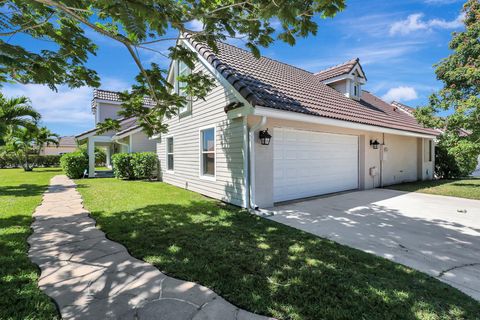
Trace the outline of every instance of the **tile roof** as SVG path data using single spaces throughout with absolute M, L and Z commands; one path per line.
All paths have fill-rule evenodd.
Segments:
M 396 101 L 392 101 L 391 104 L 392 105 L 404 111 L 408 114 L 412 115 L 413 117 L 413 113 L 415 109 L 411 107 Z
M 359 61 L 359 58 L 354 58 L 356 59 L 353 59 L 343 63 L 315 73 L 315 75 L 320 81 L 324 81 L 332 78 L 350 73 L 355 66 Z
M 219 53 L 214 53 L 207 45 L 188 39 L 194 48 L 214 67 L 218 70 L 229 83 L 250 103 L 254 106 L 261 106 L 357 123 L 426 134 L 436 134 L 436 132 L 418 124 L 414 118 L 402 112 L 395 112 L 393 106 L 368 93 L 360 102 L 346 97 L 341 93 L 319 81 L 316 75 L 301 69 L 266 57 L 256 58 L 248 51 L 223 43 L 218 42 Z
M 135 117 L 132 117 L 128 118 L 120 119 L 120 126 L 119 130 L 114 134 L 118 135 L 122 133 L 125 133 L 131 130 L 136 129 L 137 125 L 137 120 Z M 84 136 L 90 133 L 96 132 L 98 130 L 97 128 L 93 128 L 93 129 L 88 130 L 79 134 L 75 136 L 75 139 L 82 139 L 82 136 Z
M 121 102 L 120 95 L 119 97 L 119 92 L 112 91 L 99 89 L 94 89 L 92 103 L 97 99 L 116 102 Z M 155 105 L 155 101 L 148 97 L 145 97 L 144 100 L 145 105 Z
M 59 146 L 77 146 L 77 144 L 76 140 L 74 136 L 63 136 L 59 138 Z

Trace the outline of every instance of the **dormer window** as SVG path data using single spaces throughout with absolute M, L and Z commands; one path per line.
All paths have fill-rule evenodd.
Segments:
M 352 98 L 359 100 L 361 97 L 361 87 L 359 83 L 358 82 L 354 82 L 353 85 L 353 93 Z
M 186 101 L 184 105 L 183 106 L 179 108 L 178 112 L 180 116 L 188 113 L 191 111 L 192 101 L 191 96 L 188 96 L 186 91 L 185 89 L 187 84 L 178 80 L 179 75 L 180 76 L 186 76 L 190 74 L 191 74 L 191 69 L 185 63 L 181 61 L 177 61 L 177 71 L 175 84 L 176 88 L 176 92 L 181 96 L 186 97 Z
M 365 85 L 367 81 L 365 74 L 361 66 L 358 58 L 356 58 L 339 65 L 315 73 L 316 78 L 323 83 L 331 87 L 351 99 L 360 100 L 362 93 L 362 85 Z

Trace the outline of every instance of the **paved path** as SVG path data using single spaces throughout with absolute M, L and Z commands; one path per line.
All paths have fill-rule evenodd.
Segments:
M 130 256 L 125 247 L 106 238 L 104 233 L 95 227 L 95 222 L 83 207 L 80 194 L 76 191 L 74 182 L 65 176 L 56 176 L 51 181 L 50 187 L 44 196 L 42 204 L 34 212 L 33 234 L 27 239 L 30 245 L 29 256 L 41 269 L 39 285 L 42 290 L 55 300 L 64 319 L 138 319 L 181 320 L 185 319 L 200 320 L 219 320 L 223 319 L 244 320 L 264 320 L 269 319 L 239 309 L 226 301 L 209 289 L 194 283 L 180 280 L 167 276 L 151 265 Z
M 353 192 L 282 205 L 273 209 L 277 212 L 270 219 L 311 233 L 403 264 L 426 273 L 461 290 L 465 293 L 480 301 L 480 201 L 419 193 L 409 193 L 384 189 L 374 189 L 365 191 Z

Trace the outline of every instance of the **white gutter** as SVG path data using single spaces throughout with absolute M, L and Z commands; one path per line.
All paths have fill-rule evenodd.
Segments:
M 392 134 L 405 136 L 418 137 L 432 139 L 436 137 L 435 135 L 424 134 L 388 128 L 362 124 L 346 121 L 311 115 L 288 111 L 281 110 L 265 107 L 255 106 L 253 114 L 255 115 L 287 120 L 298 121 L 333 126 L 354 129 L 359 130 Z
M 243 148 L 244 152 L 243 153 L 244 175 L 244 184 L 245 182 L 244 191 L 244 195 L 245 195 L 243 204 L 245 208 L 249 208 L 250 191 L 249 176 L 249 140 L 248 123 L 248 119 L 245 115 L 242 120 L 243 120 Z
M 255 202 L 255 131 L 257 130 L 266 124 L 267 118 L 266 116 L 262 116 L 261 120 L 259 122 L 249 129 L 249 150 L 248 154 L 249 158 L 249 180 L 250 189 L 249 187 L 250 195 L 249 200 L 250 198 L 249 208 L 255 210 L 259 209 Z

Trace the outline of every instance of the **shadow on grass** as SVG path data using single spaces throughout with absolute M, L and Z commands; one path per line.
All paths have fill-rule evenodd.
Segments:
M 133 255 L 153 264 L 162 271 L 176 277 L 197 282 L 210 288 L 234 304 L 253 312 L 274 316 L 280 319 L 448 319 L 476 319 L 480 307 L 477 302 L 454 289 L 424 274 L 386 260 L 297 230 L 268 220 L 253 216 L 244 211 L 215 201 L 191 201 L 187 204 L 162 204 L 146 206 L 135 210 L 110 213 L 102 211 L 93 211 L 92 214 L 109 238 L 125 245 Z
M 26 197 L 33 196 L 37 196 L 43 194 L 43 193 L 47 187 L 47 185 L 32 184 L 19 184 L 21 185 L 4 186 L 0 186 L 0 196 Z

